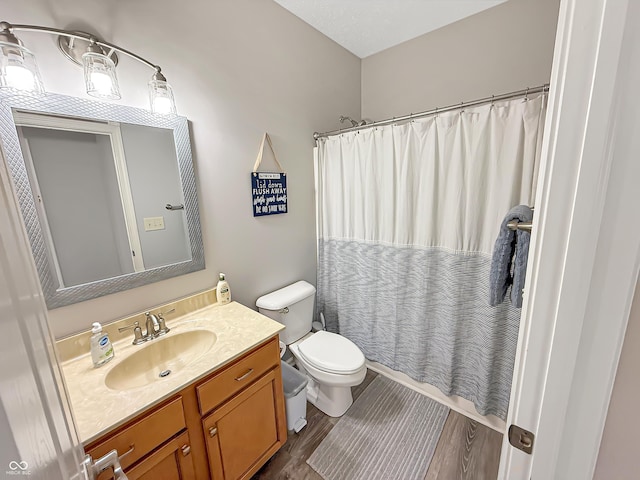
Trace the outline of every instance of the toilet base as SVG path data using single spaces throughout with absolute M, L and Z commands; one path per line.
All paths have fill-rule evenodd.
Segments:
M 341 417 L 350 407 L 354 403 L 350 386 L 333 386 L 321 385 L 309 376 L 309 382 L 307 386 L 307 400 L 328 416 L 333 417 Z

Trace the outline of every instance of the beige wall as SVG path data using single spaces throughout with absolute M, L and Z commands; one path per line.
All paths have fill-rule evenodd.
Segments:
M 176 2 L 169 0 L 106 1 L 102 0 L 29 0 L 3 3 L 2 20 L 64 28 L 88 29 L 161 65 L 174 89 L 179 113 L 190 119 L 206 259 L 207 270 L 51 311 L 50 320 L 56 337 L 89 328 L 92 321 L 106 321 L 216 285 L 218 271 L 226 272 L 235 299 L 252 307 L 259 295 L 302 278 L 315 284 L 315 234 L 312 147 L 312 133 L 339 127 L 338 115 L 360 115 L 360 60 L 271 1 L 229 0 Z M 249 177 L 263 131 L 270 132 L 278 157 L 288 173 L 289 214 L 261 218 L 252 218 Z M 18 36 L 36 53 L 47 91 L 85 97 L 81 69 L 66 60 L 57 50 L 52 36 L 27 32 Z M 153 71 L 124 57 L 118 69 L 123 99 L 120 103 L 147 108 L 146 85 Z M 274 166 L 267 154 L 265 167 Z
M 362 63 L 362 119 L 379 120 L 517 90 L 549 83 L 559 4 L 559 0 L 510 0 L 502 4 L 364 59 Z
M 159 63 L 175 89 L 178 111 L 190 120 L 207 270 L 51 311 L 49 316 L 56 337 L 88 328 L 93 321 L 108 321 L 215 285 L 218 271 L 227 273 L 234 299 L 252 307 L 258 295 L 302 278 L 315 284 L 315 238 L 312 154 L 312 132 L 339 128 L 338 115 L 379 119 L 544 83 L 549 79 L 558 0 L 511 0 L 499 6 L 360 61 L 360 60 L 271 1 L 232 0 L 173 2 L 169 0 L 105 1 L 97 0 L 31 0 L 27 2 L 11 2 L 3 7 L 3 18 L 14 23 L 29 23 L 88 30 Z M 249 175 L 263 131 L 269 131 L 289 179 L 289 214 L 255 219 L 250 214 Z M 37 55 L 48 91 L 84 97 L 81 70 L 60 56 L 51 36 L 24 32 L 20 36 Z M 147 108 L 146 84 L 151 70 L 124 57 L 118 70 L 124 104 Z M 265 167 L 274 166 L 267 154 Z
M 640 303 L 640 281 L 636 286 L 636 290 L 627 328 L 612 394 L 604 430 L 594 476 L 594 480 L 629 479 L 638 478 L 640 470 L 640 456 L 637 451 L 636 432 L 640 431 L 640 415 L 638 415 L 638 404 L 640 400 L 640 378 L 638 370 L 640 365 Z

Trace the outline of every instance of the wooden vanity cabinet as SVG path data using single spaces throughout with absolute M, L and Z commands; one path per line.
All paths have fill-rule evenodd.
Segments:
M 286 441 L 287 430 L 277 336 L 274 337 L 200 381 L 186 387 L 176 396 L 138 416 L 130 422 L 86 446 L 85 450 L 95 459 L 113 449 L 119 451 L 122 467 L 130 480 L 142 479 L 173 480 L 181 479 L 198 480 L 209 478 L 216 480 L 230 480 L 249 479 Z M 103 472 L 98 480 L 108 480 L 113 478 L 112 472 Z
M 236 480 L 249 478 L 286 442 L 286 420 L 281 399 L 282 385 L 280 367 L 270 371 L 254 382 L 247 388 L 224 403 L 203 419 L 203 424 L 206 440 L 209 463 L 212 475 L 215 480 Z

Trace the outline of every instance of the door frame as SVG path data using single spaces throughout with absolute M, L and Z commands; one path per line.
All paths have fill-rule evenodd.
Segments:
M 629 0 L 561 0 L 539 180 L 527 276 L 528 284 L 524 300 L 507 425 L 515 424 L 536 434 L 532 456 L 510 446 L 507 436 L 503 439 L 499 479 L 514 480 L 537 478 L 592 478 L 638 273 L 640 253 L 640 228 L 625 216 L 634 199 L 633 172 L 637 172 L 637 160 L 624 149 L 625 138 L 616 122 L 621 104 L 640 112 L 623 100 L 626 70 L 620 59 L 625 31 L 640 15 L 628 19 Z
M 133 266 L 134 272 L 141 272 L 145 270 L 142 251 L 134 205 L 120 123 L 111 121 L 106 122 L 74 118 L 70 118 L 18 110 L 14 110 L 13 115 L 22 149 L 28 176 L 32 185 L 32 189 L 41 199 L 40 188 L 28 141 L 20 127 L 26 127 L 84 133 L 99 136 L 99 135 L 108 137 L 114 164 L 119 195 L 129 246 L 127 258 L 120 258 L 120 262 Z M 51 250 L 60 289 L 72 285 L 65 285 L 58 262 L 45 209 L 41 202 L 34 200 L 35 204 L 42 221 L 44 241 Z

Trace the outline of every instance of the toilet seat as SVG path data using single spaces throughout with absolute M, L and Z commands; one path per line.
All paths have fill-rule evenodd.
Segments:
M 325 372 L 343 375 L 347 375 L 355 373 L 361 370 L 365 363 L 365 357 L 358 347 L 348 339 L 337 334 L 324 331 L 319 331 L 298 344 L 298 350 L 301 356 L 314 367 Z

